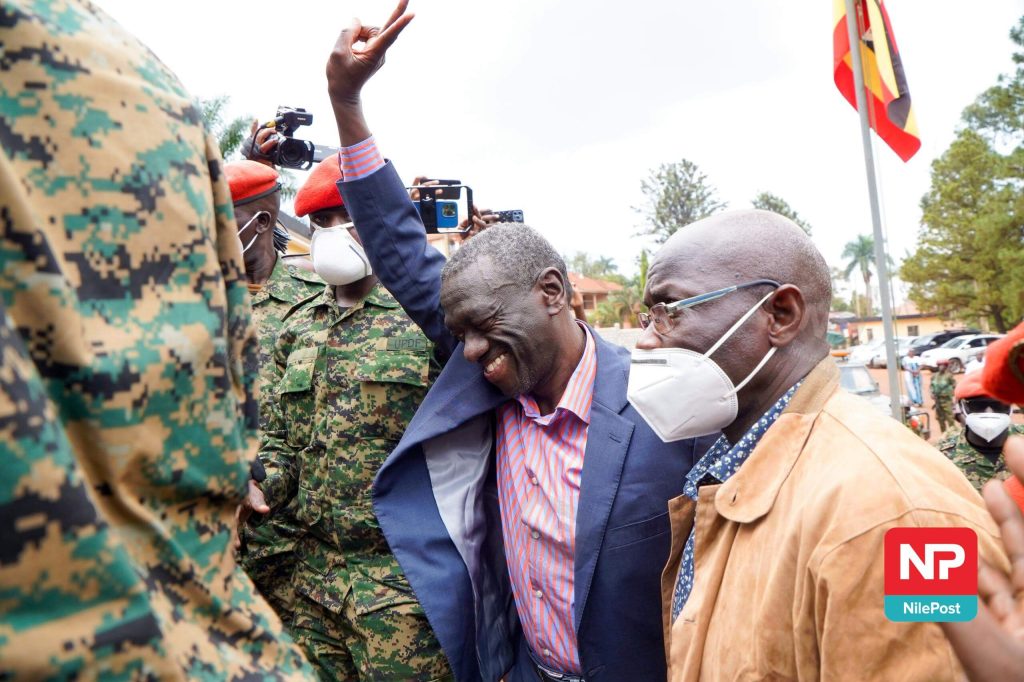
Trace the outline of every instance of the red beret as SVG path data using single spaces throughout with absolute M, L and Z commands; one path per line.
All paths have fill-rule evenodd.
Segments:
M 963 377 L 956 385 L 954 393 L 954 397 L 956 401 L 977 397 L 989 397 L 982 383 L 982 372 L 978 370 L 965 374 Z
M 1024 405 L 1024 322 L 1014 329 L 1005 337 L 989 345 L 986 352 L 983 373 L 983 382 L 990 395 L 1010 404 Z
M 296 216 L 301 217 L 311 213 L 327 209 L 337 208 L 344 205 L 343 199 L 336 185 L 337 182 L 343 179 L 339 165 L 338 153 L 326 158 L 317 165 L 310 174 L 306 181 L 296 195 L 294 205 Z
M 243 205 L 269 195 L 280 189 L 279 174 L 270 166 L 250 160 L 242 160 L 226 163 L 224 169 L 231 190 L 232 200 L 235 205 Z

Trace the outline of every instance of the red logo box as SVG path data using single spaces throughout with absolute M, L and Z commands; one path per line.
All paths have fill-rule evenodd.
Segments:
M 884 540 L 884 595 L 976 595 L 978 586 L 978 542 L 975 530 L 968 528 L 951 527 L 947 528 L 892 528 L 886 534 Z

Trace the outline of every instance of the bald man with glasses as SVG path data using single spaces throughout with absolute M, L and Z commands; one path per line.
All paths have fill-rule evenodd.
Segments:
M 631 403 L 663 439 L 681 439 L 721 431 L 722 435 L 686 476 L 683 494 L 669 503 L 672 531 L 671 558 L 663 574 L 662 597 L 670 680 L 803 679 L 852 680 L 882 679 L 953 680 L 963 675 L 937 624 L 889 621 L 883 597 L 883 549 L 886 532 L 897 527 L 967 527 L 976 532 L 980 557 L 1006 567 L 996 530 L 979 497 L 955 466 L 898 422 L 880 415 L 867 401 L 843 391 L 825 339 L 831 290 L 828 267 L 802 229 L 779 215 L 759 210 L 719 214 L 681 229 L 655 254 L 644 297 L 650 311 L 639 318 L 645 330 L 632 357 L 628 394 Z

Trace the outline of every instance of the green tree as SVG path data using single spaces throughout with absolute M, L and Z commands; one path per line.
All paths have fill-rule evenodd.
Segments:
M 227 159 L 239 150 L 242 143 L 248 136 L 253 116 L 240 116 L 230 120 L 225 120 L 225 109 L 230 100 L 228 95 L 220 95 L 212 98 L 196 98 L 196 105 L 200 112 L 202 120 L 207 131 L 211 133 L 217 141 L 223 158 Z
M 603 256 L 593 258 L 587 253 L 578 251 L 571 257 L 562 255 L 569 270 L 587 277 L 615 282 L 624 285 L 628 280 L 618 272 L 618 267 L 611 258 Z
M 642 249 L 638 259 L 639 275 L 638 273 L 639 282 L 638 282 L 641 294 L 641 298 L 646 288 L 647 278 L 649 267 L 649 257 L 646 249 Z
M 849 302 L 840 296 L 836 295 L 833 295 L 832 302 L 830 308 L 831 312 L 855 312 L 852 308 Z
M 856 239 L 846 244 L 841 256 L 847 262 L 842 274 L 845 278 L 849 279 L 854 270 L 859 270 L 865 286 L 865 297 L 866 305 L 864 310 L 857 311 L 860 315 L 865 316 L 869 315 L 872 307 L 872 300 L 870 283 L 874 264 L 874 242 L 873 237 L 865 235 L 859 235 Z
M 653 237 L 658 244 L 663 243 L 678 230 L 696 221 L 706 217 L 726 207 L 726 203 L 718 199 L 714 187 L 709 184 L 707 177 L 696 164 L 686 159 L 677 162 L 661 164 L 657 169 L 653 169 L 641 183 L 641 189 L 645 198 L 645 205 L 633 209 L 645 217 L 647 224 L 638 235 Z
M 923 212 L 917 250 L 905 261 L 901 274 L 912 287 L 909 295 L 919 306 L 964 319 L 988 318 L 995 329 L 1004 332 L 1024 316 L 1024 15 L 1009 32 L 1016 49 L 1013 56 L 1014 70 L 1002 76 L 963 111 L 963 126 L 946 152 L 932 163 L 931 187 L 921 202 Z
M 919 307 L 963 319 L 987 317 L 998 331 L 1005 332 L 1021 315 L 1024 295 L 1024 205 L 1019 184 L 1024 175 L 1018 174 L 1015 182 L 1008 182 L 1006 158 L 998 153 L 978 132 L 969 128 L 961 130 L 948 150 L 932 163 L 932 185 L 921 203 L 923 213 L 916 251 L 904 262 L 901 277 L 911 285 L 910 296 Z
M 784 200 L 778 196 L 766 191 L 761 191 L 752 201 L 753 208 L 771 211 L 784 216 L 791 220 L 804 230 L 806 234 L 810 235 L 812 231 L 810 224 L 800 217 L 798 213 Z

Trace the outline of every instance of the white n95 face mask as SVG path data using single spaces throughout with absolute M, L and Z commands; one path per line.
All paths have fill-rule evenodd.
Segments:
M 761 305 L 772 295 L 774 291 L 763 298 L 743 316 L 704 354 L 682 348 L 666 348 L 651 350 L 633 349 L 627 392 L 627 399 L 663 442 L 670 442 L 712 434 L 731 424 L 738 415 L 737 394 L 762 368 L 778 349 L 772 347 L 745 379 L 735 386 L 723 369 L 710 358 Z
M 372 269 L 363 248 L 350 234 L 347 229 L 353 225 L 351 222 L 341 225 L 315 229 L 310 242 L 310 251 L 315 272 L 327 283 L 336 286 L 346 285 L 357 281 L 372 274 Z
M 1010 414 L 998 412 L 968 413 L 965 418 L 965 424 L 968 429 L 987 443 L 991 444 L 1002 436 L 1004 441 L 1011 423 Z

